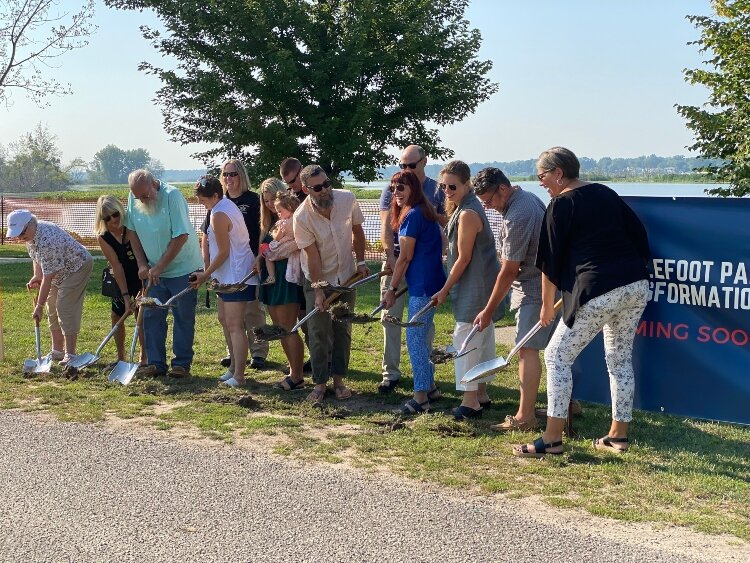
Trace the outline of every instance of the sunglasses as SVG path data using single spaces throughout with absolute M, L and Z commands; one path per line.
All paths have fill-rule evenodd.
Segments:
M 286 180 L 283 182 L 289 186 L 295 182 L 299 176 L 301 170 L 302 169 L 298 170 L 296 174 L 291 180 L 287 181 Z
M 390 184 L 389 189 L 390 193 L 394 193 L 394 191 L 403 192 L 406 188 L 405 184 L 401 183 L 397 183 L 399 184 Z
M 444 191 L 448 189 L 451 191 L 456 191 L 458 186 L 454 184 L 449 184 L 439 183 L 438 186 L 440 189 Z
M 317 185 L 307 186 L 308 190 L 312 190 L 317 193 L 323 190 L 324 189 L 330 188 L 331 184 L 330 180 L 328 179 L 323 182 L 322 183 Z
M 232 172 L 223 172 L 222 175 L 224 178 L 231 177 L 237 177 L 239 174 L 239 172 L 234 171 Z
M 416 169 L 417 165 L 424 159 L 420 158 L 419 160 L 413 163 L 399 163 L 399 168 L 403 170 L 406 170 L 407 168 L 412 170 Z
M 111 215 L 103 216 L 102 218 L 105 223 L 108 223 L 111 219 L 115 218 L 119 218 L 121 214 L 120 213 L 119 211 L 114 211 Z

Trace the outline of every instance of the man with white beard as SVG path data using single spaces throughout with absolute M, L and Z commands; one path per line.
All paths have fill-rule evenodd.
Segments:
M 149 281 L 149 296 L 164 302 L 189 286 L 188 275 L 204 266 L 196 232 L 189 219 L 187 202 L 178 189 L 155 179 L 149 171 L 140 169 L 130 173 L 128 180 L 130 191 L 125 226 L 138 263 L 140 278 Z M 173 318 L 173 357 L 168 371 L 166 352 L 167 324 L 167 309 L 146 308 L 143 315 L 146 349 L 149 364 L 138 369 L 140 375 L 180 377 L 189 376 L 192 363 L 197 293 L 190 292 L 177 300 L 172 310 Z

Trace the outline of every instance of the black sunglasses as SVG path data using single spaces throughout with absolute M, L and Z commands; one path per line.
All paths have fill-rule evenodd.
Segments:
M 405 190 L 406 186 L 402 183 L 397 183 L 399 184 L 391 184 L 390 183 L 389 190 L 392 194 L 395 191 L 403 192 Z
M 412 170 L 416 169 L 417 165 L 422 161 L 424 157 L 422 158 L 421 158 L 417 161 L 413 163 L 399 163 L 399 168 L 403 170 L 405 170 L 408 168 Z
M 224 178 L 231 177 L 237 177 L 239 174 L 239 172 L 234 171 L 232 172 L 223 172 L 222 175 Z
M 308 189 L 313 191 L 317 193 L 323 190 L 323 189 L 330 188 L 331 184 L 330 180 L 328 179 L 323 182 L 322 183 L 317 185 L 307 186 Z
M 283 182 L 289 186 L 295 182 L 299 176 L 301 169 L 298 169 L 298 170 L 295 176 L 289 181 L 284 180 L 286 181 Z
M 451 184 L 439 183 L 438 186 L 441 190 L 446 191 L 444 190 L 448 189 L 452 191 L 456 191 L 457 189 L 457 185 L 453 184 Z
M 115 218 L 119 218 L 121 214 L 120 213 L 119 211 L 114 211 L 111 215 L 103 216 L 102 218 L 105 223 L 108 223 L 111 219 Z

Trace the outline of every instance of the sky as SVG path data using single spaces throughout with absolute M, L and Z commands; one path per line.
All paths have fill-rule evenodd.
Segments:
M 699 67 L 704 58 L 696 45 L 687 44 L 699 38 L 699 32 L 684 16 L 711 14 L 710 0 L 632 0 L 625 2 L 604 0 L 472 0 L 465 16 L 483 35 L 479 58 L 494 61 L 489 78 L 500 85 L 499 91 L 461 122 L 440 128 L 443 144 L 455 150 L 455 157 L 470 162 L 510 161 L 534 158 L 550 146 L 564 145 L 581 157 L 630 157 L 652 154 L 663 156 L 685 154 L 694 137 L 673 105 L 700 105 L 708 98 L 705 89 L 685 83 L 682 69 Z M 200 169 L 204 165 L 190 155 L 204 148 L 199 145 L 180 145 L 163 132 L 161 108 L 154 101 L 160 80 L 136 70 L 141 61 L 170 66 L 140 35 L 139 25 L 160 26 L 154 14 L 114 10 L 97 1 L 95 23 L 98 27 L 88 46 L 68 53 L 47 74 L 71 85 L 74 95 L 47 99 L 51 106 L 41 109 L 19 91 L 13 91 L 9 107 L 0 107 L 0 143 L 6 145 L 42 122 L 56 136 L 65 164 L 78 156 L 89 162 L 104 145 L 113 144 L 123 149 L 145 148 L 168 169 Z M 79 3 L 72 0 L 60 0 L 61 7 L 74 10 Z

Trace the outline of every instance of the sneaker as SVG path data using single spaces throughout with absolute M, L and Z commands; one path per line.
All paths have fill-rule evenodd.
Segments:
M 238 387 L 242 387 L 246 384 L 245 383 L 241 383 L 238 381 L 233 377 L 229 379 L 221 382 L 221 385 L 225 385 L 236 388 Z
M 61 361 L 63 360 L 65 356 L 64 352 L 55 350 L 51 350 L 51 351 L 48 355 L 49 359 L 53 361 Z
M 178 378 L 184 378 L 190 376 L 189 370 L 182 366 L 176 365 L 178 366 L 172 366 L 167 373 L 167 377 Z
M 165 372 L 157 367 L 156 365 L 151 364 L 147 364 L 138 367 L 136 371 L 136 375 L 146 377 L 157 377 L 165 375 Z
M 303 373 L 307 374 L 311 374 L 312 372 L 311 360 L 309 359 L 303 363 Z
M 220 382 L 224 382 L 229 380 L 233 378 L 233 373 L 228 370 L 223 374 L 223 375 L 218 378 Z
M 227 368 L 230 366 L 231 362 L 231 358 L 230 356 L 226 356 L 220 360 L 220 365 Z
M 266 365 L 266 360 L 265 358 L 254 356 L 251 360 L 249 364 L 249 368 L 260 370 L 265 369 Z

